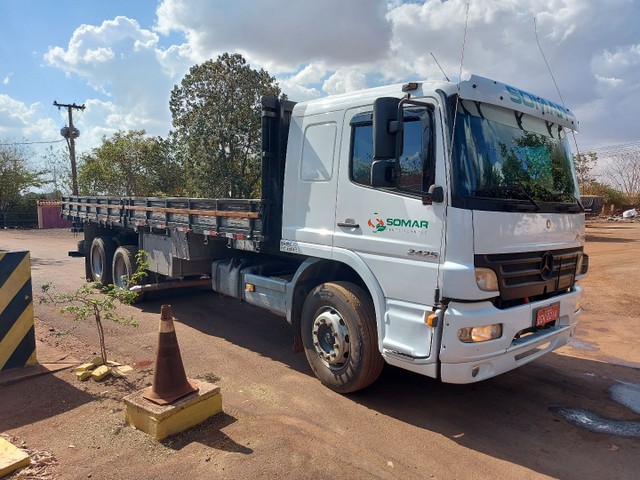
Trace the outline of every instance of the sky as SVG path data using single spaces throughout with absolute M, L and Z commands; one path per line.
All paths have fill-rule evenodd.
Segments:
M 32 144 L 35 151 L 66 148 L 59 131 L 68 124 L 67 110 L 54 107 L 53 103 L 85 105 L 85 110 L 74 110 L 74 123 L 81 133 L 75 146 L 79 152 L 98 146 L 103 138 L 119 130 L 144 129 L 150 135 L 165 137 L 171 129 L 169 100 L 171 90 L 193 66 L 226 52 L 242 54 L 253 68 L 263 68 L 273 75 L 291 100 L 299 101 L 381 85 L 416 80 L 440 80 L 444 77 L 433 56 L 452 81 L 477 74 L 513 85 L 565 105 L 575 113 L 581 125 L 576 144 L 582 150 L 640 141 L 640 0 L 372 0 L 64 0 L 0 0 L 0 142 L 57 142 Z

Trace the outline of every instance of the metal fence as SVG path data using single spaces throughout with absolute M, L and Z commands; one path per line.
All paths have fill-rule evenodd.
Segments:
M 8 228 L 17 228 L 21 229 L 34 228 L 38 228 L 38 217 L 37 210 L 35 209 L 23 210 L 15 210 L 9 211 L 4 219 L 0 215 L 0 227 L 7 229 Z

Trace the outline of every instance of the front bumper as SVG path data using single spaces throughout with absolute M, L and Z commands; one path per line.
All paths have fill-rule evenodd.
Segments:
M 569 338 L 573 336 L 580 314 L 578 303 L 582 292 L 581 288 L 576 286 L 573 291 L 545 301 L 537 302 L 502 310 L 497 309 L 489 302 L 467 303 L 451 302 L 444 316 L 444 325 L 440 350 L 441 378 L 444 383 L 470 383 L 480 381 L 514 369 L 566 344 Z M 531 326 L 533 321 L 533 313 L 536 309 L 556 302 L 560 303 L 560 316 L 555 325 L 516 339 L 516 334 Z M 460 328 L 487 325 L 501 322 L 503 326 L 502 336 L 494 340 L 478 343 L 464 343 L 459 340 L 457 333 Z

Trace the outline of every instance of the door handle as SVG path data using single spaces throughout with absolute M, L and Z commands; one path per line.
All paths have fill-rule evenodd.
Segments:
M 355 223 L 339 222 L 337 224 L 338 227 L 349 228 L 358 228 L 360 227 L 359 224 Z

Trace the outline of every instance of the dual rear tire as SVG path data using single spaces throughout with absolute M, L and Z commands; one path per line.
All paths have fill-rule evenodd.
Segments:
M 106 286 L 112 283 L 121 288 L 126 288 L 129 286 L 128 279 L 136 272 L 136 255 L 138 251 L 136 246 L 127 245 L 118 247 L 113 240 L 107 237 L 96 237 L 91 244 L 89 252 L 89 263 L 91 279 L 96 282 Z

